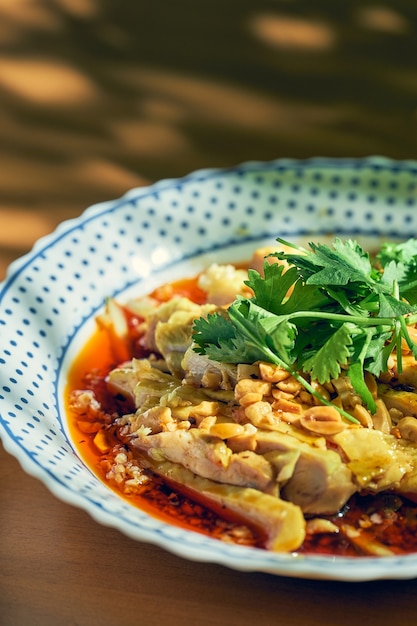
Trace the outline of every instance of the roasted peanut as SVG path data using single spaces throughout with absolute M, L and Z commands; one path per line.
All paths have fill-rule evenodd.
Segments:
M 308 409 L 300 418 L 300 423 L 305 429 L 318 434 L 327 435 L 332 435 L 341 432 L 345 427 L 340 414 L 334 407 L 328 406 L 316 406 Z
M 212 427 L 216 424 L 217 418 L 216 416 L 205 416 L 198 425 L 198 428 L 210 431 Z
M 239 436 L 244 434 L 244 427 L 240 424 L 232 422 L 218 422 L 212 426 L 209 431 L 210 435 L 220 438 L 224 440 Z
M 289 377 L 277 383 L 276 384 L 277 388 L 284 392 L 289 393 L 296 395 L 303 388 L 301 383 L 292 376 Z
M 301 416 L 302 410 L 301 405 L 296 402 L 284 398 L 280 398 L 273 403 L 273 411 L 280 411 L 293 413 Z
M 320 384 L 316 381 L 311 381 L 311 385 L 316 392 L 326 400 L 330 400 L 330 394 L 328 390 L 324 386 Z M 313 403 L 316 405 L 321 405 L 321 401 L 317 398 L 315 396 L 311 396 L 313 397 Z
M 242 452 L 247 450 L 254 451 L 256 450 L 257 444 L 256 436 L 257 432 L 257 428 L 251 423 L 246 423 L 248 424 L 243 425 L 243 434 L 235 436 L 229 440 L 227 445 L 234 452 Z
M 363 427 L 374 429 L 374 425 L 372 417 L 368 410 L 362 405 L 358 404 L 354 408 L 352 412 L 353 416 L 358 420 Z
M 263 397 L 262 393 L 249 392 L 240 397 L 239 402 L 240 405 L 245 407 L 260 401 L 262 401 Z
M 246 379 L 242 379 L 235 385 L 235 398 L 243 407 L 262 400 L 263 397 L 271 394 L 271 383 L 260 380 Z
M 273 383 L 277 383 L 289 378 L 290 375 L 288 371 L 278 366 L 271 363 L 261 362 L 259 365 L 259 370 L 262 380 Z
M 245 415 L 248 420 L 254 425 L 258 427 L 262 427 L 266 428 L 270 425 L 274 424 L 279 420 L 273 413 L 271 404 L 267 402 L 261 401 L 256 403 L 252 404 L 245 408 Z

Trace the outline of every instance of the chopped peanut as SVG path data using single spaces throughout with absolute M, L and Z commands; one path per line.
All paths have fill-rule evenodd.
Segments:
M 201 421 L 198 426 L 201 430 L 202 429 L 210 431 L 212 427 L 216 424 L 217 418 L 216 416 L 205 416 Z
M 261 396 L 267 396 L 271 394 L 271 384 L 267 382 L 260 380 L 246 379 L 242 379 L 236 384 L 235 389 L 235 398 L 239 401 L 241 397 L 242 397 L 248 393 L 252 393 L 261 394 Z
M 291 375 L 288 371 L 280 367 L 270 363 L 262 362 L 259 365 L 259 370 L 262 380 L 273 383 L 277 383 L 287 379 Z
M 271 404 L 267 402 L 261 401 L 256 403 L 252 404 L 245 408 L 245 415 L 250 422 L 254 425 L 258 427 L 269 428 L 267 427 L 276 423 L 278 419 L 273 413 Z
M 296 402 L 286 399 L 282 398 L 277 400 L 273 403 L 273 407 L 274 411 L 278 411 L 294 413 L 294 414 L 301 415 L 302 411 L 302 406 Z
M 371 415 L 367 409 L 361 404 L 357 404 L 352 412 L 353 416 L 359 421 L 361 425 L 367 428 L 373 428 L 374 426 L 373 420 Z
M 259 379 L 260 371 L 260 367 L 256 364 L 252 365 L 246 364 L 237 364 L 237 380 L 248 379 Z
M 236 437 L 244 434 L 244 427 L 240 424 L 232 422 L 218 422 L 212 426 L 209 431 L 210 435 L 218 437 L 224 440 Z
M 342 421 L 340 413 L 334 407 L 326 406 L 318 406 L 309 408 L 300 418 L 300 423 L 305 429 L 318 434 L 327 435 L 332 435 L 340 432 L 345 429 L 345 425 Z
M 263 397 L 263 393 L 249 392 L 240 397 L 239 402 L 240 405 L 245 407 L 255 403 L 258 402 L 262 401 Z
M 236 453 L 248 450 L 255 451 L 257 446 L 256 433 L 257 435 L 257 429 L 252 423 L 248 423 L 243 425 L 243 434 L 235 436 L 228 441 L 228 447 L 232 449 L 232 451 Z
M 330 400 L 330 394 L 328 390 L 324 386 L 320 384 L 316 381 L 311 381 L 311 385 L 315 391 L 319 394 L 326 400 Z M 317 405 L 321 403 L 319 399 L 314 396 L 313 397 L 313 403 Z
M 302 389 L 302 384 L 298 381 L 292 376 L 289 377 L 277 383 L 277 387 L 282 391 L 289 393 L 296 394 Z
M 276 388 L 272 388 L 272 397 L 277 400 L 281 400 L 282 399 L 286 400 L 290 400 L 294 399 L 294 395 L 291 393 L 286 392 Z

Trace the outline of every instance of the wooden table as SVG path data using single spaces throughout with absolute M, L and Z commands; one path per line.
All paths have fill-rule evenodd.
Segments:
M 381 3 L 337 3 L 301 1 L 275 2 L 265 0 L 146 2 L 59 1 L 30 3 L 0 3 L 0 271 L 3 278 L 7 264 L 30 249 L 35 240 L 54 229 L 60 221 L 79 215 L 88 204 L 117 197 L 131 187 L 167 177 L 180 176 L 200 167 L 223 167 L 247 160 L 287 157 L 384 155 L 400 159 L 416 157 L 417 131 L 415 78 L 417 70 L 415 3 L 411 0 L 392 0 Z M 416 613 L 417 581 L 345 583 L 298 580 L 257 573 L 241 573 L 219 566 L 186 561 L 154 546 L 132 541 L 115 530 L 98 525 L 87 514 L 54 498 L 40 482 L 25 474 L 14 459 L 0 447 L 0 626 L 198 625 L 210 624 L 312 626 L 325 623 L 339 626 L 413 623 Z

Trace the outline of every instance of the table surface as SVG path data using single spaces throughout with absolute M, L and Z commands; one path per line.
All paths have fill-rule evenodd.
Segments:
M 4 277 L 8 263 L 28 251 L 36 240 L 64 220 L 79 215 L 89 204 L 117 197 L 129 188 L 205 167 L 223 167 L 245 161 L 286 157 L 383 155 L 401 159 L 415 158 L 417 142 L 416 78 L 417 74 L 417 14 L 414 0 L 340 3 L 299 1 L 201 0 L 197 3 L 180 0 L 174 3 L 90 0 L 0 1 L 0 276 Z M 0 626 L 120 625 L 248 624 L 294 626 L 410 623 L 415 617 L 417 580 L 352 583 L 299 580 L 259 573 L 241 573 L 220 566 L 187 561 L 148 544 L 133 541 L 113 529 L 98 525 L 84 512 L 57 500 L 40 482 L 24 473 L 15 459 L 0 447 Z

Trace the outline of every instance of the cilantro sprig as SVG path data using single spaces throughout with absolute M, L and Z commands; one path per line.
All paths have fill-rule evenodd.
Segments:
M 314 389 L 308 379 L 324 384 L 337 377 L 345 370 L 355 390 L 372 413 L 376 410 L 375 402 L 365 383 L 365 371 L 371 372 L 377 377 L 388 370 L 389 356 L 396 351 L 398 367 L 401 371 L 401 344 L 404 339 L 417 360 L 417 346 L 411 339 L 406 326 L 417 323 L 417 240 L 411 239 L 403 244 L 385 244 L 373 261 L 356 241 L 336 238 L 332 245 L 312 243 L 305 249 L 278 238 L 279 244 L 284 244 L 290 251 L 278 251 L 272 255 L 287 265 L 265 261 L 263 275 L 253 269 L 249 269 L 247 284 L 254 294 L 251 298 L 238 297 L 226 311 L 218 312 L 196 320 L 193 331 L 195 351 L 217 361 L 232 363 L 252 363 L 262 360 L 279 365 L 296 377 L 311 393 L 327 403 Z M 355 421 L 350 415 L 341 410 L 345 418 Z

